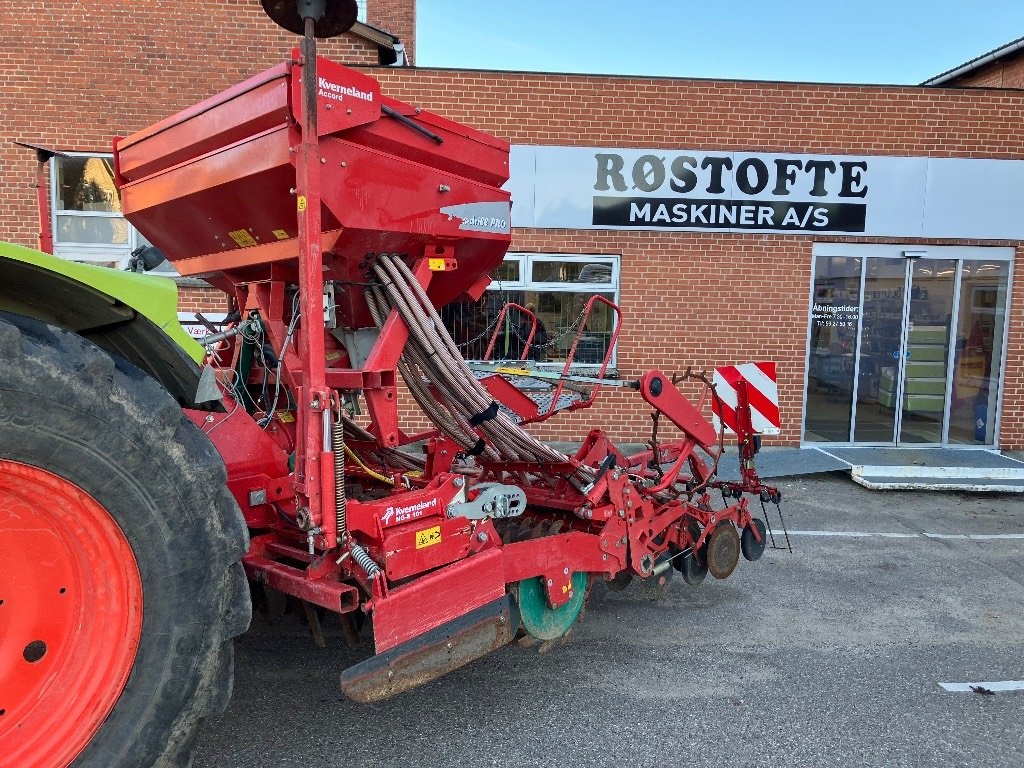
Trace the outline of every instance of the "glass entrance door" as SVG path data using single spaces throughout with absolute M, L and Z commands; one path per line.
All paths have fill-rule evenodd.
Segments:
M 941 444 L 944 435 L 948 384 L 948 361 L 957 260 L 897 257 L 867 259 L 862 297 L 863 308 L 860 334 L 853 434 L 853 442 L 868 444 Z
M 1007 315 L 1007 299 L 1010 267 L 1009 262 L 993 260 L 963 261 L 960 269 L 955 297 L 957 321 L 954 345 L 948 421 L 947 443 L 961 445 L 993 445 L 995 440 L 995 425 L 1000 393 Z
M 1001 259 L 949 258 L 958 249 L 946 248 L 942 258 L 897 251 L 875 256 L 817 255 L 813 288 L 804 425 L 804 442 L 876 445 L 993 445 L 1006 329 L 1009 262 Z M 975 249 L 988 253 L 999 249 Z
M 905 318 L 907 262 L 902 258 L 869 258 L 865 267 L 862 294 L 862 318 L 858 347 L 853 442 L 891 445 L 895 440 L 903 360 L 901 353 Z
M 953 301 L 956 282 L 957 264 L 955 260 L 919 258 L 908 263 L 908 305 L 906 329 L 902 354 L 902 375 L 897 444 L 941 444 L 945 433 L 946 407 L 948 397 L 950 334 L 953 323 Z

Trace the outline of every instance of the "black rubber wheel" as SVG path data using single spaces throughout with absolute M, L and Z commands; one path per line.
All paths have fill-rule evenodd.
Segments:
M 703 560 L 695 556 L 693 552 L 690 552 L 677 559 L 679 563 L 679 570 L 684 581 L 691 586 L 696 586 L 702 583 L 706 578 L 708 571 L 707 566 Z
M 741 548 L 744 558 L 750 561 L 756 561 L 761 557 L 766 547 L 766 528 L 764 523 L 761 519 L 752 518 L 752 525 L 744 529 L 741 538 Z M 759 534 L 760 542 L 756 539 L 752 530 L 755 525 Z
M 708 572 L 706 561 L 706 543 L 698 550 L 692 550 L 686 554 L 680 556 L 674 551 L 673 567 L 679 572 L 686 583 L 692 586 L 696 586 L 702 583 L 706 577 Z M 693 541 L 698 541 L 703 531 L 696 522 L 692 520 L 688 523 L 688 530 Z
M 31 319 L 0 312 L 0 461 L 84 491 L 106 512 L 112 528 L 120 531 L 137 563 L 142 596 L 136 653 L 126 656 L 127 680 L 113 692 L 108 716 L 81 738 L 86 742 L 75 756 L 74 766 L 113 768 L 188 765 L 200 720 L 224 710 L 231 694 L 233 675 L 233 638 L 247 629 L 252 609 L 241 559 L 248 546 L 248 533 L 237 504 L 227 489 L 224 464 L 210 442 L 155 380 L 76 335 Z M 79 635 L 74 631 L 62 641 L 74 652 Z M 20 727 L 8 717 L 0 729 Z M 35 735 L 24 731 L 19 738 L 31 740 Z M 67 690 L 69 701 L 79 692 Z

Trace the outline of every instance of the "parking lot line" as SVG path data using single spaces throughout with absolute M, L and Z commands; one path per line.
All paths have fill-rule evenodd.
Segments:
M 926 532 L 919 533 L 903 532 L 873 532 L 851 531 L 801 530 L 789 530 L 788 535 L 793 536 L 847 538 L 860 538 L 875 537 L 901 539 L 906 538 L 925 538 L 951 540 L 1024 540 L 1024 533 L 1000 534 L 946 534 Z
M 1007 681 L 992 681 L 974 682 L 954 683 L 940 682 L 939 685 L 948 692 L 979 692 L 975 689 L 981 688 L 992 692 L 1024 690 L 1024 680 L 1009 680 Z

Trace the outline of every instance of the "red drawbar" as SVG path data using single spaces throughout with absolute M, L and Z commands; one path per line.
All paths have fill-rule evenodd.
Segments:
M 62 768 L 70 764 L 92 739 L 117 702 L 134 663 L 142 627 L 143 605 L 142 582 L 133 552 L 117 523 L 97 501 L 76 485 L 43 469 L 0 459 L 0 592 L 0 755 L 5 764 L 22 768 Z

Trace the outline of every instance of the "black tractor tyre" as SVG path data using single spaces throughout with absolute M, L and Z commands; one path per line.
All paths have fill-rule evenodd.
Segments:
M 183 413 L 172 397 L 151 377 L 73 333 L 24 317 L 0 312 L 0 459 L 48 471 L 87 492 L 115 521 L 137 560 L 142 597 L 140 640 L 126 681 L 109 714 L 71 764 L 91 768 L 139 768 L 188 766 L 201 719 L 225 709 L 233 684 L 233 638 L 247 629 L 251 613 L 248 586 L 240 560 L 248 546 L 248 532 L 236 502 L 227 489 L 224 462 L 204 434 Z

